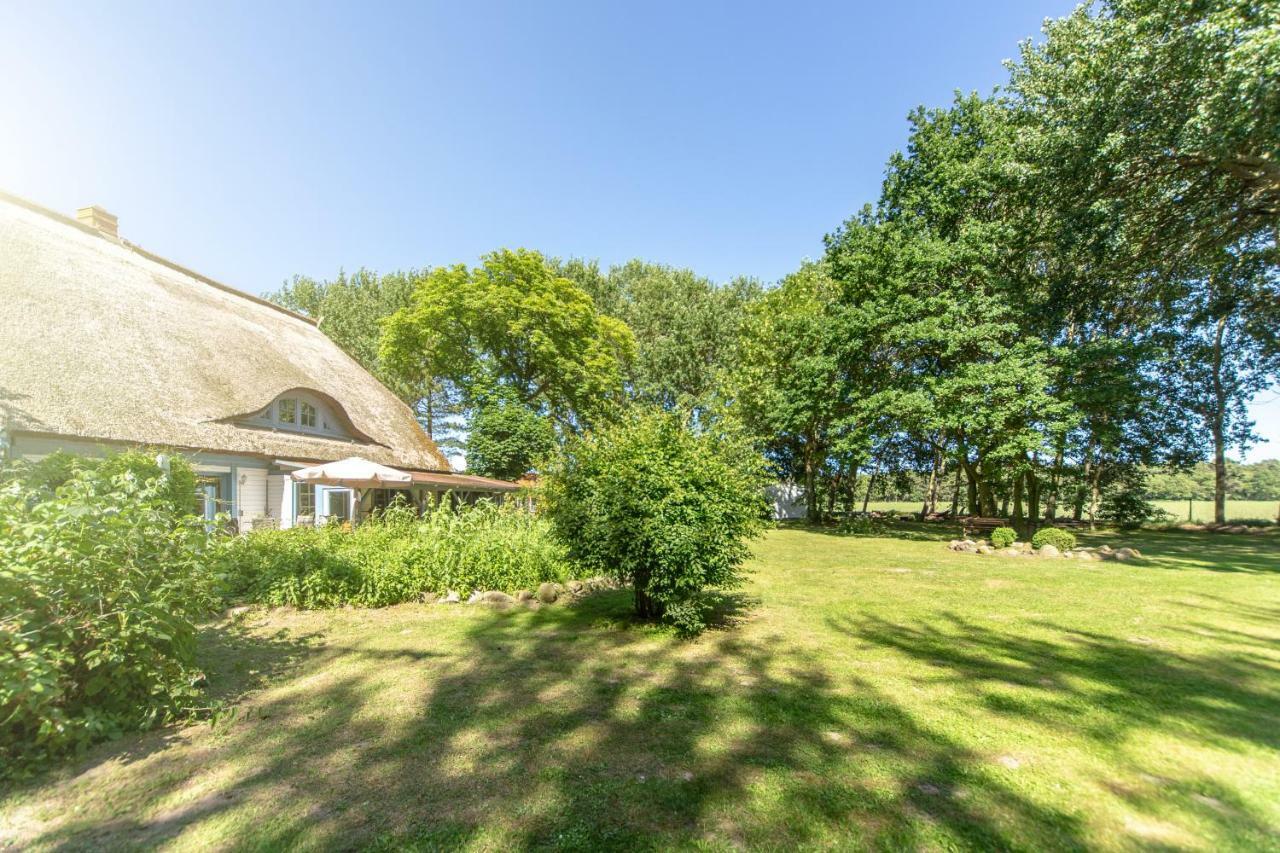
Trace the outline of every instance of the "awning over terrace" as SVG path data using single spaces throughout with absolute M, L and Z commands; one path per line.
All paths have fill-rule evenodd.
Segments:
M 298 469 L 291 473 L 292 478 L 297 481 L 323 485 L 340 486 L 357 489 L 382 488 L 408 489 L 413 484 L 413 477 L 408 473 L 358 457 L 350 457 L 339 461 Z
M 290 477 L 299 482 L 359 489 L 408 489 L 414 486 L 422 486 L 434 491 L 485 492 L 515 492 L 521 488 L 516 483 L 478 476 L 443 472 L 403 471 L 358 457 L 351 457 L 339 461 L 301 468 L 292 472 Z

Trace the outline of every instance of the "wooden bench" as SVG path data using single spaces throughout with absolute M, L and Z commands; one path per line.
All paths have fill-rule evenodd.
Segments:
M 1010 526 L 1010 520 L 1006 518 L 980 517 L 971 517 L 963 520 L 963 527 L 965 536 L 986 535 L 997 528 Z

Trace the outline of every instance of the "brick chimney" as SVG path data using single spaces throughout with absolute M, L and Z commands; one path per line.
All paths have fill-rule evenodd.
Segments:
M 99 206 L 95 205 L 78 209 L 76 215 L 77 221 L 96 230 L 103 235 L 118 240 L 117 225 L 117 217 Z

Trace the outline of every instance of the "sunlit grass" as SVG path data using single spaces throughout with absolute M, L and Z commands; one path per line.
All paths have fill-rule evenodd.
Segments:
M 1280 803 L 1280 538 L 1148 533 L 1125 538 L 1151 558 L 1140 563 L 1084 563 L 953 554 L 933 538 L 950 532 L 907 527 L 904 538 L 840 536 L 803 530 L 776 530 L 760 542 L 751 585 L 725 606 L 724 626 L 691 643 L 628 622 L 625 592 L 535 611 L 435 605 L 321 612 L 272 611 L 205 631 L 212 689 L 238 710 L 231 720 L 119 741 L 8 796 L 0 805 L 0 836 L 22 847 L 381 847 L 564 848 L 730 847 L 1123 848 L 1257 849 L 1277 846 Z

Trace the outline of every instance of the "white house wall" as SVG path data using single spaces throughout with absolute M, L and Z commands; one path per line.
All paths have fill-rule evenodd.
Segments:
M 254 522 L 268 516 L 268 473 L 266 468 L 239 467 L 237 470 L 238 480 L 236 507 L 241 531 L 251 529 Z

